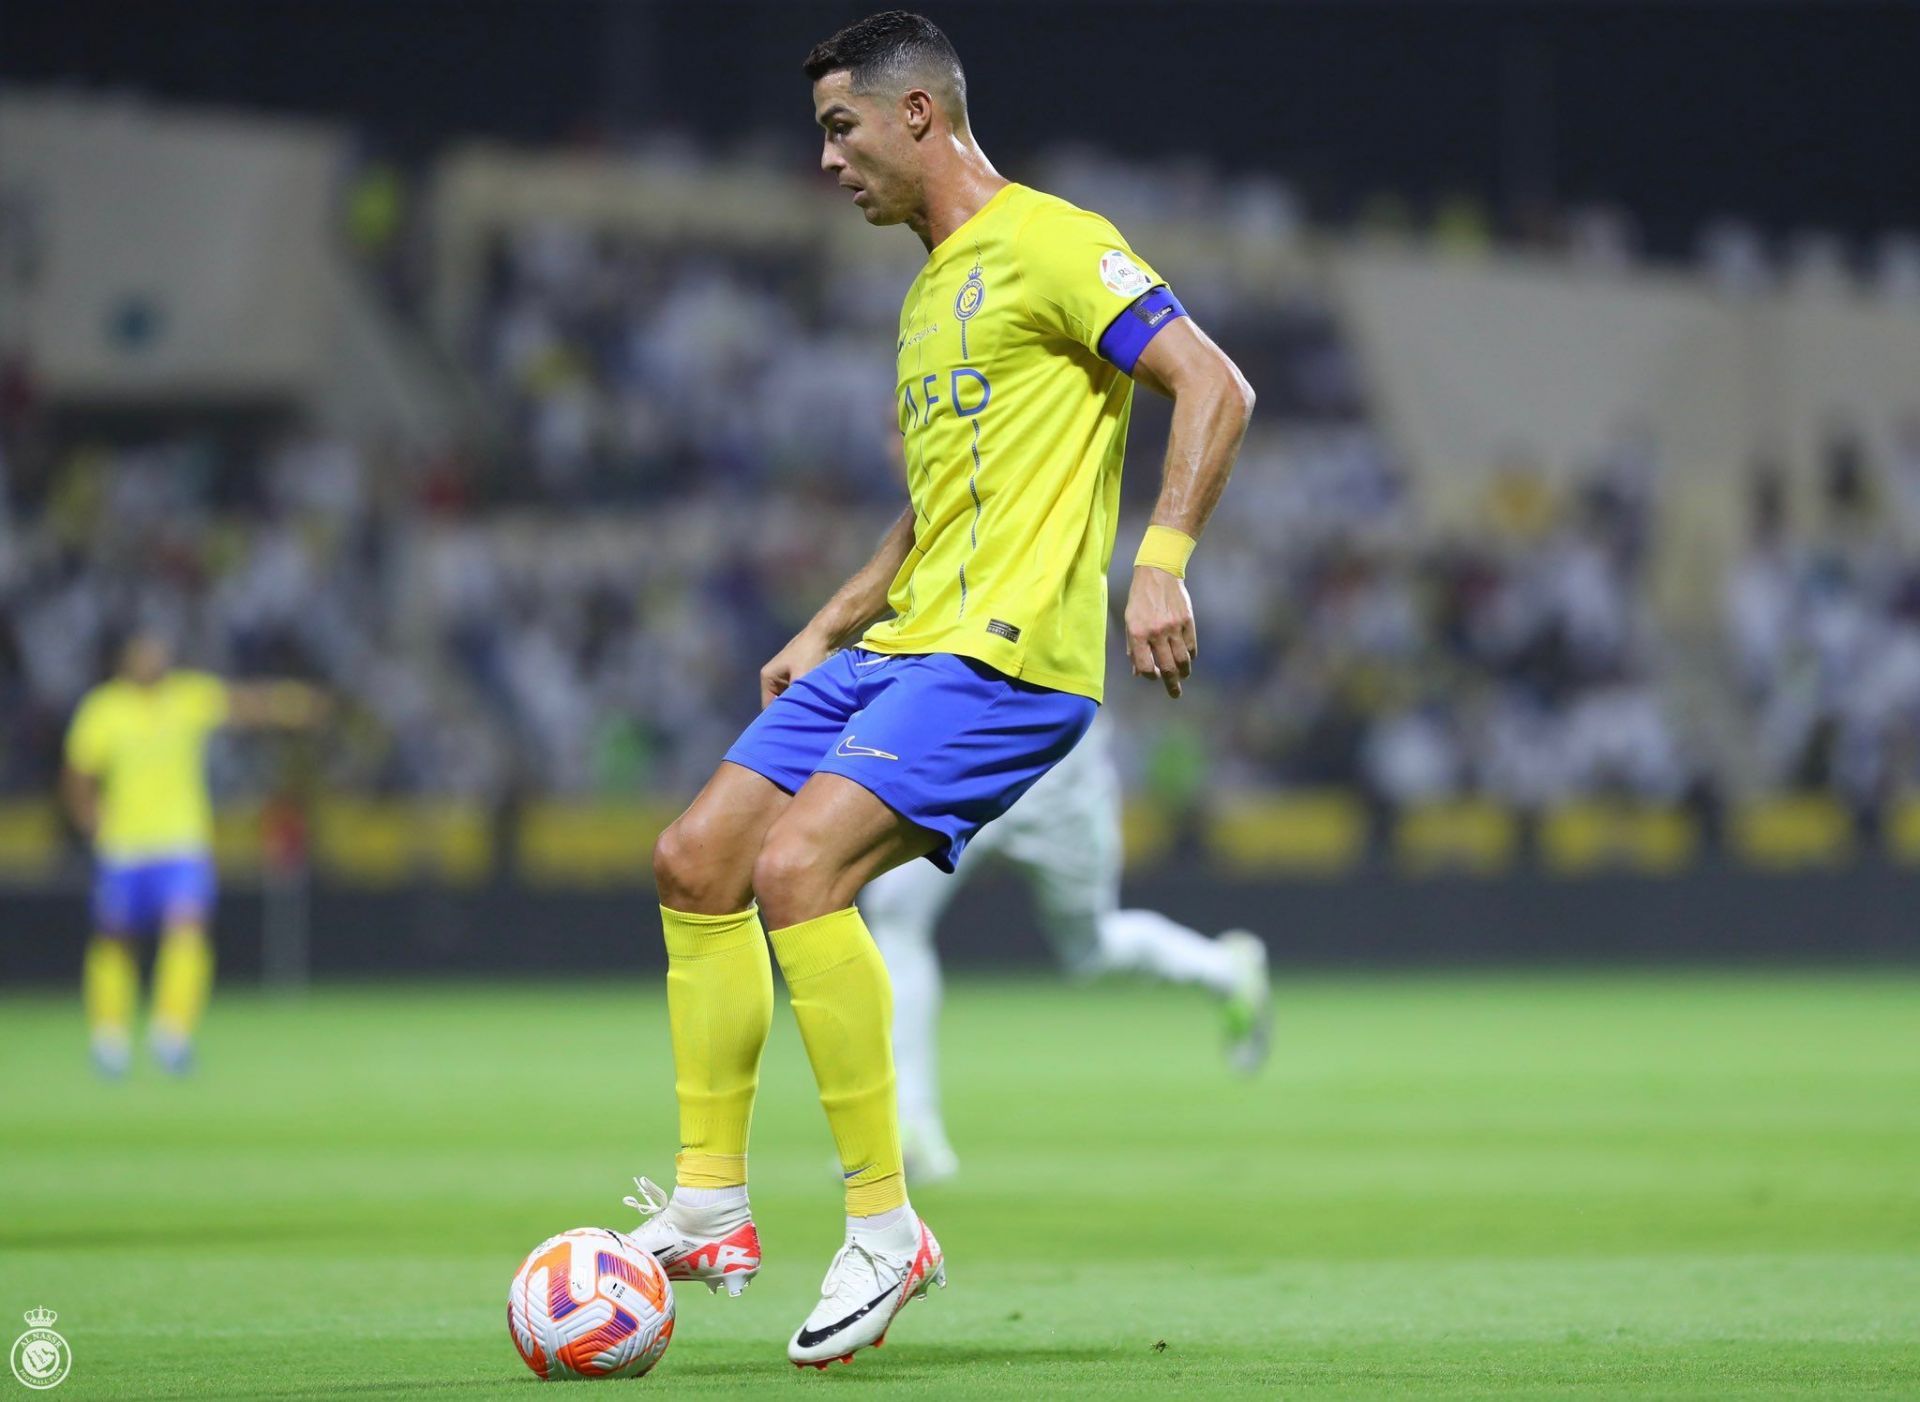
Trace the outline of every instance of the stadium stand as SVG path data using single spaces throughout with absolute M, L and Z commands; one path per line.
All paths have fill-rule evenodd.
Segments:
M 352 314 L 281 298 L 272 383 L 220 359 L 217 323 L 172 346 L 166 301 L 121 309 L 101 346 L 11 346 L 1 437 L 8 511 L 0 523 L 0 867 L 34 873 L 72 860 L 47 805 L 65 719 L 116 628 L 137 620 L 168 628 L 194 659 L 233 672 L 308 676 L 350 701 L 333 744 L 223 744 L 216 769 L 229 860 L 257 864 L 261 805 L 298 806 L 317 862 L 373 884 L 422 873 L 461 882 L 501 867 L 559 884 L 630 878 L 672 796 L 687 791 L 753 706 L 756 668 L 864 553 L 891 513 L 890 336 L 911 242 L 877 258 L 801 184 L 745 166 L 461 149 L 416 174 L 352 162 L 337 132 L 179 114 L 253 157 L 244 177 L 269 193 L 286 170 L 326 170 L 339 198 L 258 233 L 317 262 Z M 1311 230 L 1279 183 L 1187 180 L 1171 220 L 1159 174 L 1072 150 L 1031 177 L 1127 220 L 1263 393 L 1229 510 L 1209 533 L 1199 604 L 1205 676 L 1172 710 L 1115 680 L 1140 807 L 1128 824 L 1136 858 L 1204 849 L 1229 869 L 1328 875 L 1379 857 L 1406 871 L 1673 872 L 1717 849 L 1769 870 L 1843 861 L 1862 841 L 1920 861 L 1910 790 L 1920 778 L 1920 347 L 1903 238 L 1889 234 L 1868 277 L 1842 287 L 1729 231 L 1707 231 L 1695 269 L 1646 268 L 1621 211 L 1571 211 L 1551 247 L 1492 244 L 1468 207 L 1445 206 L 1431 229 Z M 1133 530 L 1155 483 L 1156 406 L 1142 404 L 1125 494 Z M 7 120 L 72 125 L 72 145 L 115 112 L 11 98 Z M 149 360 L 203 347 L 174 368 L 198 389 L 155 411 Z M 337 367 L 370 354 L 401 367 L 376 394 Z M 173 262 L 98 276 L 206 275 L 184 246 Z M 184 146 L 169 148 L 202 188 L 223 189 Z

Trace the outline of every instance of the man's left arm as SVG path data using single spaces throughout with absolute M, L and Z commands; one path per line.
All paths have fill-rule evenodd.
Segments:
M 1184 583 L 1185 565 L 1226 485 L 1255 403 L 1255 393 L 1228 356 L 1187 317 L 1177 317 L 1151 337 L 1131 369 L 1135 380 L 1173 399 L 1173 412 L 1160 493 L 1137 557 L 1125 613 L 1127 649 L 1135 676 L 1157 678 L 1176 699 L 1198 653 L 1192 603 Z

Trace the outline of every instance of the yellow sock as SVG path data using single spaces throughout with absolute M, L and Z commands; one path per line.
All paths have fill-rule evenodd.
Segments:
M 890 1033 L 892 1017 L 890 984 L 884 962 L 857 909 L 852 907 L 770 933 L 769 937 L 790 990 L 792 1004 L 841 1158 L 849 1216 L 869 1216 L 903 1206 L 907 1200 L 900 1150 Z
M 90 1033 L 96 1041 L 126 1042 L 130 1039 L 133 1014 L 138 992 L 139 974 L 130 941 L 96 935 L 87 946 L 83 968 L 83 996 Z
M 668 1007 L 675 1062 L 681 1146 L 676 1162 L 676 1183 L 688 1187 L 717 1188 L 745 1185 L 748 1138 L 762 1052 L 771 1026 L 773 999 L 771 965 L 757 909 L 717 916 L 684 913 L 660 907 L 669 962 L 667 981 Z
M 153 1025 L 156 1032 L 185 1042 L 193 1037 L 209 997 L 213 974 L 213 952 L 204 930 L 196 923 L 170 926 L 162 936 L 154 968 Z

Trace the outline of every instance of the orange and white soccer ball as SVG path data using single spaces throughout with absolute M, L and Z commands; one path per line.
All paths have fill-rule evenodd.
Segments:
M 655 1259 L 628 1237 L 607 1229 L 583 1228 L 561 1233 L 534 1247 L 513 1279 L 508 1298 L 508 1325 L 514 1344 L 524 1361 L 542 1379 L 638 1377 L 650 1370 L 666 1351 L 674 1328 L 675 1308 L 672 1287 Z

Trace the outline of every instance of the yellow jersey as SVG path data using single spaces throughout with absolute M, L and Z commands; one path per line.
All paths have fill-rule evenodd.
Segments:
M 89 692 L 77 710 L 66 741 L 66 758 L 71 767 L 99 782 L 99 818 L 94 847 L 101 860 L 123 863 L 202 854 L 211 846 L 211 805 L 205 771 L 207 736 L 225 722 L 228 711 L 227 688 L 216 676 L 175 670 L 148 688 L 125 680 L 110 681 Z
M 1115 537 L 1122 465 L 1138 347 L 1179 304 L 1144 311 L 1144 297 L 1163 283 L 1102 217 L 1020 184 L 1008 184 L 934 249 L 903 300 L 897 351 L 898 405 L 915 545 L 889 588 L 892 617 L 871 627 L 859 646 L 890 654 L 949 653 L 975 658 L 1010 676 L 1098 700 L 1102 698 L 1107 618 L 1107 572 Z M 1141 314 L 1130 354 L 1114 354 L 1108 331 L 1131 309 Z

